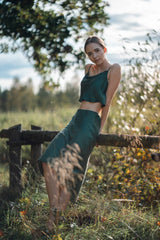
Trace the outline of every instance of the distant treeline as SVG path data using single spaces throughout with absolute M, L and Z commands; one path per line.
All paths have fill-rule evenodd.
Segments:
M 37 92 L 35 95 L 33 87 L 32 81 L 30 78 L 28 81 L 25 85 L 22 84 L 18 78 L 14 78 L 14 83 L 10 90 L 5 90 L 3 91 L 2 92 L 0 88 L 0 111 L 2 112 L 13 111 L 32 111 L 36 109 L 45 110 L 54 110 L 55 107 L 70 106 L 74 106 L 79 103 L 78 102 L 79 94 L 79 87 L 68 83 L 64 91 L 60 90 L 58 90 L 58 88 L 51 90 L 52 89 L 49 90 L 43 86 L 39 88 L 38 94 Z

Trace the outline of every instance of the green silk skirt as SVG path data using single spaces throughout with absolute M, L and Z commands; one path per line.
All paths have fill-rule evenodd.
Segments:
M 84 179 L 86 172 L 90 154 L 93 148 L 96 143 L 97 136 L 99 135 L 100 125 L 100 118 L 97 112 L 88 110 L 78 109 L 67 126 L 57 134 L 55 138 L 51 142 L 48 146 L 43 154 L 40 158 L 39 161 L 45 162 L 51 165 L 56 172 L 61 185 L 66 185 L 71 197 L 71 202 L 75 201 L 78 195 Z

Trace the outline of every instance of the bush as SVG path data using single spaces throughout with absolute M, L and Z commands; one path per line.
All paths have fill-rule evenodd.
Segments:
M 137 204 L 150 205 L 154 201 L 158 201 L 160 198 L 160 167 L 158 162 L 154 162 L 151 157 L 152 151 L 147 149 L 133 148 L 128 149 L 126 148 L 108 149 L 101 146 L 101 150 L 97 151 L 93 157 L 92 155 L 90 167 L 88 170 L 88 180 L 87 184 L 89 189 L 93 189 L 91 185 L 95 185 L 95 180 L 97 187 L 99 193 L 104 193 L 108 195 L 112 198 L 121 198 L 126 199 L 135 200 Z

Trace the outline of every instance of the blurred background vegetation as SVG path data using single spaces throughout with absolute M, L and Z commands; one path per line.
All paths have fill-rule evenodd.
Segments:
M 104 1 L 70 1 L 66 0 L 62 1 L 21 1 L 3 0 L 0 4 L 0 36 L 9 39 L 11 45 L 4 42 L 0 44 L 0 51 L 6 53 L 10 51 L 14 52 L 21 49 L 33 64 L 35 68 L 43 77 L 43 82 L 36 94 L 32 84 L 35 79 L 28 79 L 27 84 L 23 85 L 20 79 L 15 78 L 11 89 L 2 91 L 0 88 L 0 130 L 22 123 L 22 129 L 30 129 L 31 124 L 39 126 L 46 130 L 61 130 L 70 120 L 79 105 L 79 86 L 71 82 L 62 90 L 48 77 L 52 68 L 58 68 L 61 73 L 75 62 L 79 67 L 84 66 L 84 55 L 79 47 L 74 50 L 73 46 L 82 41 L 85 34 L 103 32 L 103 25 L 108 23 L 108 16 L 103 9 L 109 5 Z M 74 221 L 73 229 L 66 224 L 61 227 L 63 236 L 67 239 L 79 239 L 80 234 L 85 237 L 81 239 L 88 239 L 92 232 L 96 239 L 159 239 L 160 223 L 160 167 L 158 162 L 153 162 L 151 155 L 154 149 L 122 148 L 100 146 L 94 148 L 87 173 L 86 179 L 81 192 L 78 204 L 67 214 L 68 223 Z M 109 115 L 103 131 L 105 133 L 129 134 L 138 135 L 160 135 L 160 32 L 154 30 L 147 34 L 144 43 L 138 43 L 133 50 L 127 44 L 123 46 L 125 53 L 129 52 L 128 59 L 124 64 L 120 86 L 113 100 Z M 36 187 L 30 177 L 30 146 L 22 146 L 23 173 L 22 177 L 24 189 L 22 198 L 16 202 L 8 201 L 6 206 L 5 199 L 0 196 L 1 211 L 3 217 L 0 226 L 4 230 L 0 232 L 0 237 L 11 236 L 6 239 L 41 239 L 32 236 L 36 227 L 41 228 L 44 224 L 47 211 L 44 207 L 47 201 L 47 197 L 42 178 Z M 8 147 L 5 139 L 0 139 L 0 190 L 9 184 Z M 133 217 L 133 209 L 126 208 L 121 205 L 107 207 L 108 201 L 114 199 L 127 199 L 132 201 L 137 208 Z M 158 206 L 158 210 L 143 215 L 145 207 Z M 92 228 L 88 227 L 88 219 L 90 219 Z M 50 239 L 47 234 L 44 239 Z M 74 36 L 73 42 L 69 40 Z M 49 144 L 44 143 L 44 148 Z M 144 207 L 141 212 L 140 207 Z M 140 216 L 139 221 L 136 216 Z M 82 224 L 87 224 L 82 228 Z M 110 238 L 114 234 L 115 238 Z M 55 6 L 50 10 L 48 8 Z M 140 226 L 138 221 L 142 222 Z

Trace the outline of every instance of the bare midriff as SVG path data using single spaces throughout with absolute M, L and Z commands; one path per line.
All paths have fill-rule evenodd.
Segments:
M 97 112 L 99 115 L 102 109 L 102 106 L 100 102 L 94 102 L 82 101 L 79 108 L 84 110 L 88 110 L 96 112 Z

